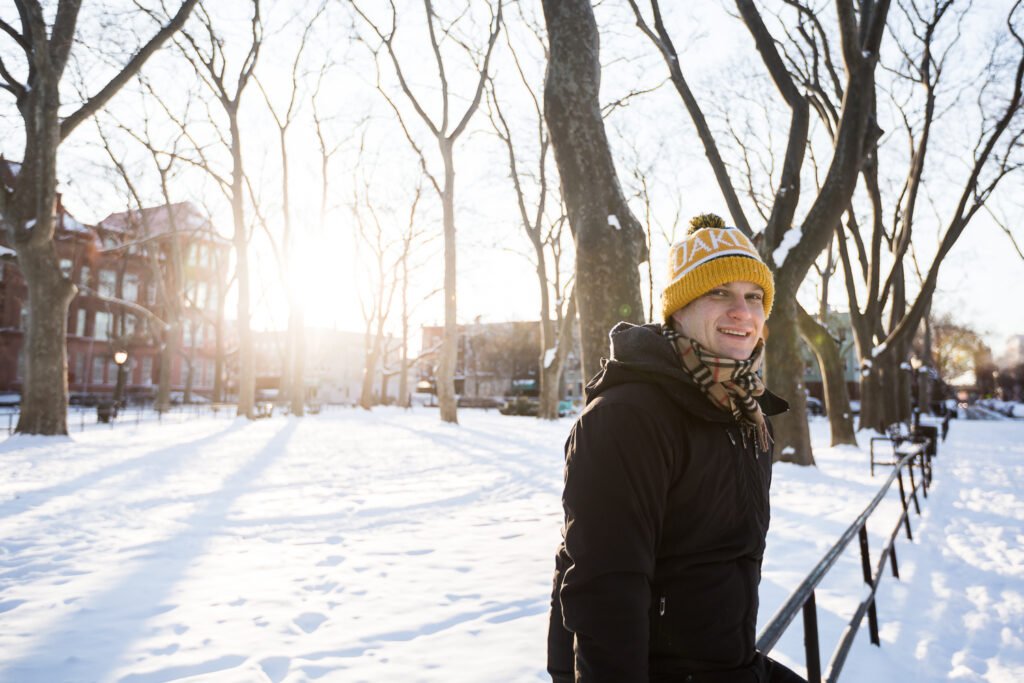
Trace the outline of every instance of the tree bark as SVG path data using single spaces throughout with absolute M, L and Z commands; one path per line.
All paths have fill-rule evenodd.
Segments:
M 544 111 L 553 145 L 569 222 L 576 244 L 576 286 L 584 374 L 589 377 L 600 369 L 600 359 L 608 354 L 608 332 L 620 320 L 641 324 L 643 317 L 639 264 L 648 259 L 643 228 L 628 208 L 617 177 L 601 115 L 599 99 L 600 79 L 599 37 L 590 0 L 543 0 L 543 6 L 549 41 L 549 61 L 544 94 Z
M 444 180 L 442 196 L 443 225 L 444 277 L 444 332 L 439 357 L 437 380 L 437 392 L 441 421 L 457 424 L 457 401 L 455 389 L 455 374 L 459 339 L 457 329 L 456 256 L 456 243 L 454 197 L 454 177 L 453 142 L 445 137 L 439 143 L 444 166 Z
M 806 418 L 806 395 L 803 381 L 804 363 L 799 348 L 798 320 L 797 305 L 794 298 L 776 299 L 770 323 L 770 335 L 766 346 L 765 383 L 790 403 L 790 411 L 772 418 L 776 447 L 774 451 L 774 460 L 807 465 L 815 465 L 811 449 L 808 422 Z
M 830 425 L 831 439 L 831 446 L 844 444 L 857 445 L 853 424 L 849 395 L 844 377 L 842 360 L 839 346 L 831 336 L 826 328 L 813 319 L 806 311 L 798 307 L 798 317 L 801 336 L 812 349 L 817 359 L 822 375 L 826 409 Z
M 563 374 L 566 360 L 573 341 L 573 330 L 576 325 L 576 296 L 574 290 L 570 297 L 567 308 L 560 322 L 558 336 L 551 348 L 552 358 L 543 358 L 540 367 L 541 386 L 540 391 L 540 403 L 537 416 L 542 419 L 554 420 L 558 418 L 558 407 L 560 400 L 561 379 Z
M 38 246 L 19 250 L 18 263 L 25 278 L 28 289 L 28 318 L 23 350 L 26 356 L 24 385 L 20 413 L 16 431 L 20 433 L 53 435 L 66 434 L 67 386 L 66 324 L 68 307 L 75 291 L 74 286 L 62 276 L 53 243 L 49 241 Z

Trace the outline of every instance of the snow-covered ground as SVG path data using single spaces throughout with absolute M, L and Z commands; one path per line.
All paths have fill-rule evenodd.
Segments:
M 276 418 L 254 422 L 209 419 L 90 429 L 66 439 L 11 437 L 0 444 L 0 682 L 159 681 L 545 681 L 543 666 L 552 559 L 560 525 L 561 449 L 570 421 L 550 423 L 464 409 L 459 427 L 440 424 L 430 408 L 406 412 L 384 409 L 370 413 L 345 410 L 304 418 Z M 901 579 L 883 578 L 878 595 L 882 648 L 871 646 L 863 625 L 842 675 L 843 681 L 1024 681 L 1024 421 L 955 422 L 936 462 L 936 479 L 920 516 L 912 515 L 915 542 L 896 541 Z M 775 465 L 773 517 L 762 586 L 761 624 L 765 623 L 875 493 L 887 474 L 868 475 L 866 448 L 826 448 L 827 423 L 812 422 L 819 468 Z M 860 560 L 854 543 L 817 592 L 824 663 L 863 593 Z M 895 520 L 899 500 L 895 490 L 869 525 L 872 565 Z M 799 618 L 772 654 L 798 669 L 803 668 L 803 639 Z

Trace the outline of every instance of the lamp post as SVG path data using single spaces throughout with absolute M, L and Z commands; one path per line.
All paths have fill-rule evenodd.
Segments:
M 128 354 L 126 350 L 122 349 L 118 349 L 112 356 L 117 367 L 117 373 L 114 397 L 114 402 L 115 410 L 122 405 L 125 381 L 125 365 L 128 359 Z

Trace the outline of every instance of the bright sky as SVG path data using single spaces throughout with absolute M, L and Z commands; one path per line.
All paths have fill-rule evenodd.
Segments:
M 356 330 L 364 328 L 360 302 L 371 290 L 369 249 L 357 240 L 352 204 L 367 188 L 386 232 L 393 236 L 406 225 L 415 186 L 424 183 L 416 221 L 428 235 L 440 233 L 440 201 L 428 183 L 419 180 L 419 165 L 385 101 L 374 89 L 374 70 L 365 45 L 352 38 L 351 21 L 343 7 L 330 4 L 322 27 L 312 36 L 303 57 L 304 98 L 288 140 L 297 255 L 295 261 L 310 324 Z M 484 104 L 456 148 L 460 321 L 537 318 L 538 287 L 508 177 L 506 152 L 493 135 Z M 635 169 L 647 170 L 656 233 L 652 255 L 656 293 L 660 285 L 667 240 L 676 212 L 682 224 L 693 214 L 710 210 L 728 215 L 680 99 L 668 86 L 617 109 L 606 121 L 626 194 L 636 191 Z M 1011 285 L 1024 277 L 1024 263 L 989 216 L 981 211 L 943 266 L 936 306 L 981 329 L 999 354 L 1008 335 L 1024 333 L 1020 306 L 1008 298 Z M 720 132 L 723 115 L 741 116 L 745 72 L 764 74 L 751 59 L 751 40 L 743 27 L 714 3 L 673 7 L 668 19 L 691 85 Z M 666 67 L 634 25 L 625 3 L 602 3 L 597 10 L 602 32 L 603 102 L 612 102 L 634 89 L 652 87 L 665 79 Z M 81 220 L 94 221 L 126 205 L 91 125 L 85 125 L 62 150 L 61 175 L 66 204 Z M 281 234 L 280 179 L 276 128 L 254 83 L 245 93 L 243 123 L 246 164 L 272 231 Z M 294 5 L 267 8 L 267 40 L 257 73 L 279 111 L 285 107 L 291 64 L 303 26 L 285 15 Z M 413 3 L 401 13 L 399 51 L 409 82 L 432 116 L 439 112 L 439 95 L 419 4 Z M 285 325 L 286 312 L 270 242 L 260 229 L 253 240 L 255 328 L 273 328 Z M 503 36 L 496 51 L 493 70 L 521 146 L 521 163 L 528 167 L 532 161 L 530 109 Z M 214 184 L 193 169 L 181 168 L 173 186 L 174 199 L 207 203 L 223 233 L 232 229 L 227 204 Z M 339 146 L 330 166 L 327 221 L 320 226 L 321 179 L 319 154 L 308 97 L 321 64 L 333 60 L 317 102 L 330 146 Z M 441 240 L 437 238 L 414 248 L 413 302 L 437 288 L 441 279 Z M 180 60 L 162 54 L 146 70 L 173 106 L 180 108 L 190 76 Z M 430 171 L 440 173 L 439 155 L 424 126 L 401 97 L 390 64 L 383 64 L 382 83 L 407 116 L 408 127 L 427 154 Z M 524 30 L 517 10 L 506 9 L 506 17 L 529 77 L 540 94 L 543 67 L 538 49 Z M 452 117 L 460 115 L 472 90 L 463 52 L 451 51 Z M 1020 238 L 1022 184 L 1019 177 L 1006 182 L 994 205 Z M 144 110 L 160 118 L 152 103 L 144 107 L 137 93 L 124 92 L 110 109 L 118 119 L 138 128 Z M 151 165 L 137 147 L 122 139 L 117 145 L 149 187 L 151 202 L 159 201 Z M 936 177 L 962 173 L 963 163 L 953 145 L 947 153 L 932 156 Z M 920 210 L 919 256 L 925 257 L 936 232 L 932 206 Z M 978 3 L 978 31 L 989 28 L 1011 3 L 1007 0 Z M 412 323 L 435 324 L 444 319 L 440 295 L 418 306 Z M 748 134 L 779 146 L 784 141 L 785 127 L 772 131 L 757 122 Z M 236 51 L 245 37 L 245 15 L 237 15 L 228 45 Z M 467 24 L 465 39 L 476 44 L 484 38 L 485 13 L 469 17 L 479 22 L 475 31 Z M 929 200 L 945 223 L 943 188 L 937 183 Z M 154 124 L 155 137 L 165 146 L 172 138 L 172 128 Z M 839 281 L 833 282 L 833 304 L 846 308 L 845 294 Z M 957 106 L 946 115 L 952 129 L 966 124 Z M 192 129 L 205 144 L 215 140 L 209 127 Z M 221 173 L 228 171 L 223 152 L 210 151 Z M 805 304 L 813 306 L 813 284 L 808 282 Z M 630 203 L 638 217 L 644 214 L 643 202 Z M 779 100 L 771 86 L 761 86 L 769 99 Z M 104 114 L 102 124 L 112 131 L 114 119 Z M 205 117 L 201 105 L 195 103 L 193 117 Z M 388 327 L 397 330 L 397 308 Z

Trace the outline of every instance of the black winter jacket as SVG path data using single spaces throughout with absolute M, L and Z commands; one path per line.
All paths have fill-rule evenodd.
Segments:
M 586 407 L 576 422 L 566 444 L 563 541 L 556 559 L 548 648 L 548 669 L 555 681 L 602 682 L 702 680 L 701 672 L 737 671 L 736 678 L 714 676 L 715 681 L 758 680 L 741 673 L 755 662 L 755 633 L 761 564 L 768 524 L 772 453 L 760 452 L 755 439 L 743 432 L 732 416 L 715 408 L 681 369 L 675 350 L 654 325 L 634 326 L 622 322 L 611 331 L 611 358 L 587 386 Z M 768 392 L 758 399 L 766 416 L 787 410 L 785 401 Z

